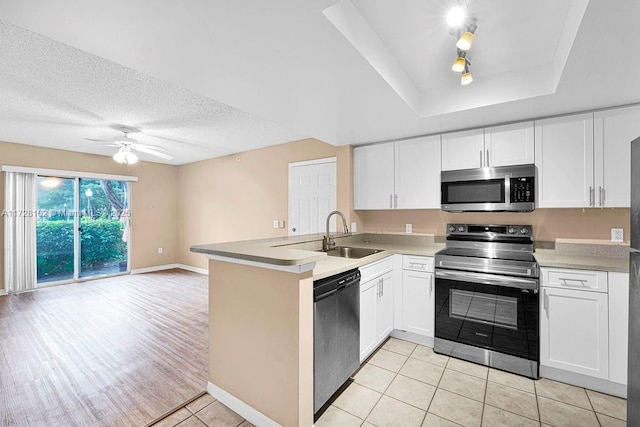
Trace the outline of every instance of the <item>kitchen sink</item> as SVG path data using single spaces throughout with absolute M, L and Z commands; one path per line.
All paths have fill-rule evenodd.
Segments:
M 383 251 L 379 249 L 361 248 L 340 246 L 326 252 L 328 256 L 340 257 L 347 258 L 352 258 L 356 259 L 361 258 Z

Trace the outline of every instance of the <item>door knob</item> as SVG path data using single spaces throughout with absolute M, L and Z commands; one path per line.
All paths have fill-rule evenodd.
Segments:
M 294 228 L 293 226 L 292 231 L 295 232 L 296 230 L 295 226 Z

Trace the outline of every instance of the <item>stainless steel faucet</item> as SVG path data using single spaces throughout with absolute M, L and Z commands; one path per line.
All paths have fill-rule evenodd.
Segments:
M 327 251 L 335 247 L 335 242 L 331 238 L 329 233 L 330 219 L 333 215 L 337 215 L 341 217 L 343 222 L 343 226 L 344 234 L 348 234 L 348 230 L 345 217 L 340 211 L 333 211 L 328 214 L 326 222 L 326 234 L 323 239 L 323 251 Z

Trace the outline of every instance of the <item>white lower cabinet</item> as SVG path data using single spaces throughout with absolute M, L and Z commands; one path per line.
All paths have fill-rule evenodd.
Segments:
M 433 258 L 418 257 L 410 256 L 404 256 L 401 290 L 402 288 L 402 311 L 400 328 L 404 331 L 414 333 L 432 338 L 434 337 L 434 307 L 435 303 L 434 294 Z
M 609 374 L 608 351 L 608 306 L 606 293 L 546 287 L 542 287 L 542 294 L 540 360 L 541 365 L 565 370 L 598 378 L 607 379 Z
M 362 275 L 360 289 L 360 358 L 361 362 L 373 352 L 390 334 L 393 329 L 394 312 L 393 283 L 393 269 L 392 258 L 389 257 L 360 268 Z
M 628 306 L 628 274 L 569 269 L 541 268 L 540 363 L 541 365 L 622 384 L 626 383 L 626 367 Z
M 629 274 L 625 273 L 615 273 L 609 273 L 609 345 L 610 381 L 621 384 L 627 384 L 628 347 L 629 305 Z

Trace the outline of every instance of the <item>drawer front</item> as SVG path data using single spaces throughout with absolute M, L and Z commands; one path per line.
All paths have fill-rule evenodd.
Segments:
M 403 270 L 417 271 L 432 272 L 434 271 L 434 266 L 435 262 L 433 257 L 425 257 L 419 256 L 403 255 Z
M 383 259 L 361 267 L 359 268 L 361 273 L 361 283 L 364 283 L 371 279 L 381 275 L 393 269 L 393 264 L 391 255 L 388 257 Z
M 603 271 L 580 270 L 570 269 L 542 268 L 541 273 L 542 286 L 569 289 L 583 290 L 599 292 L 608 292 L 608 277 L 607 272 Z

